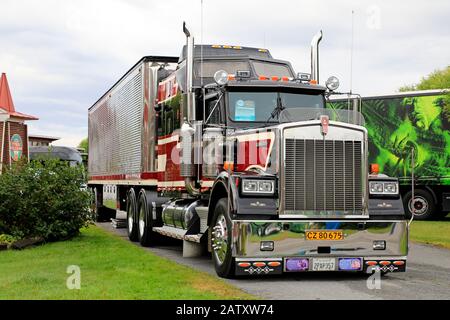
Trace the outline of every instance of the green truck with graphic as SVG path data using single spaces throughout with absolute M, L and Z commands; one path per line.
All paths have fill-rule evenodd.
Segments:
M 329 99 L 328 108 L 337 109 L 346 109 L 350 106 L 361 109 L 369 136 L 369 164 L 379 164 L 380 172 L 393 177 L 398 177 L 401 183 L 401 193 L 403 198 L 405 210 L 410 209 L 410 215 L 414 207 L 415 218 L 422 220 L 441 217 L 450 212 L 450 89 L 445 90 L 433 90 L 409 92 L 379 96 L 369 96 L 361 98 L 361 104 L 349 99 Z M 415 189 L 413 202 L 412 197 L 412 163 L 414 163 Z M 410 157 L 414 153 L 414 162 Z

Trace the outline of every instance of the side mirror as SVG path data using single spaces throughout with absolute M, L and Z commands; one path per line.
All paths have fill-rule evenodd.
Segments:
M 326 86 L 330 91 L 334 91 L 338 89 L 340 84 L 338 77 L 332 76 L 326 81 Z

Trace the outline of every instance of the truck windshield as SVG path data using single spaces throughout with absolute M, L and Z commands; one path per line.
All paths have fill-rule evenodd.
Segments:
M 233 121 L 240 122 L 278 122 L 277 117 L 271 117 L 273 112 L 277 107 L 281 109 L 296 108 L 324 109 L 324 99 L 322 95 L 318 95 L 294 93 L 272 92 L 229 92 L 229 104 L 230 116 Z

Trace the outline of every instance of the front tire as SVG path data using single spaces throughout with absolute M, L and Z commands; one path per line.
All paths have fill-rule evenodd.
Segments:
M 133 189 L 130 189 L 127 195 L 126 207 L 127 217 L 127 230 L 128 236 L 131 241 L 137 241 L 138 239 L 138 229 L 136 216 L 137 214 L 137 204 L 136 197 L 135 193 Z
M 217 275 L 224 278 L 235 278 L 235 260 L 232 256 L 231 248 L 232 236 L 232 223 L 228 211 L 228 198 L 221 198 L 215 206 L 212 222 L 211 239 L 212 257 Z
M 435 216 L 436 210 L 436 206 L 433 197 L 431 193 L 425 190 L 421 189 L 416 189 L 414 196 L 414 202 L 412 199 L 412 193 L 410 190 L 403 198 L 404 206 L 408 218 L 411 218 L 413 213 L 413 206 L 415 210 L 414 219 L 417 220 L 429 220 Z

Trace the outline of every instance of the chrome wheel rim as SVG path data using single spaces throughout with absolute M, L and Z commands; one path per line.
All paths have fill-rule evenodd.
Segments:
M 128 212 L 128 230 L 131 234 L 133 227 L 133 225 L 134 221 L 133 216 L 131 212 Z M 131 209 L 130 207 L 129 210 Z
M 411 213 L 413 213 L 418 216 L 425 214 L 428 210 L 428 201 L 424 198 L 419 196 L 412 199 L 409 202 L 409 209 Z
M 139 220 L 139 231 L 141 236 L 143 236 L 145 227 L 145 214 L 144 208 L 142 208 L 140 209 Z
M 224 263 L 228 249 L 228 234 L 227 223 L 224 215 L 222 213 L 218 218 L 212 232 L 212 246 L 217 263 L 221 265 Z

